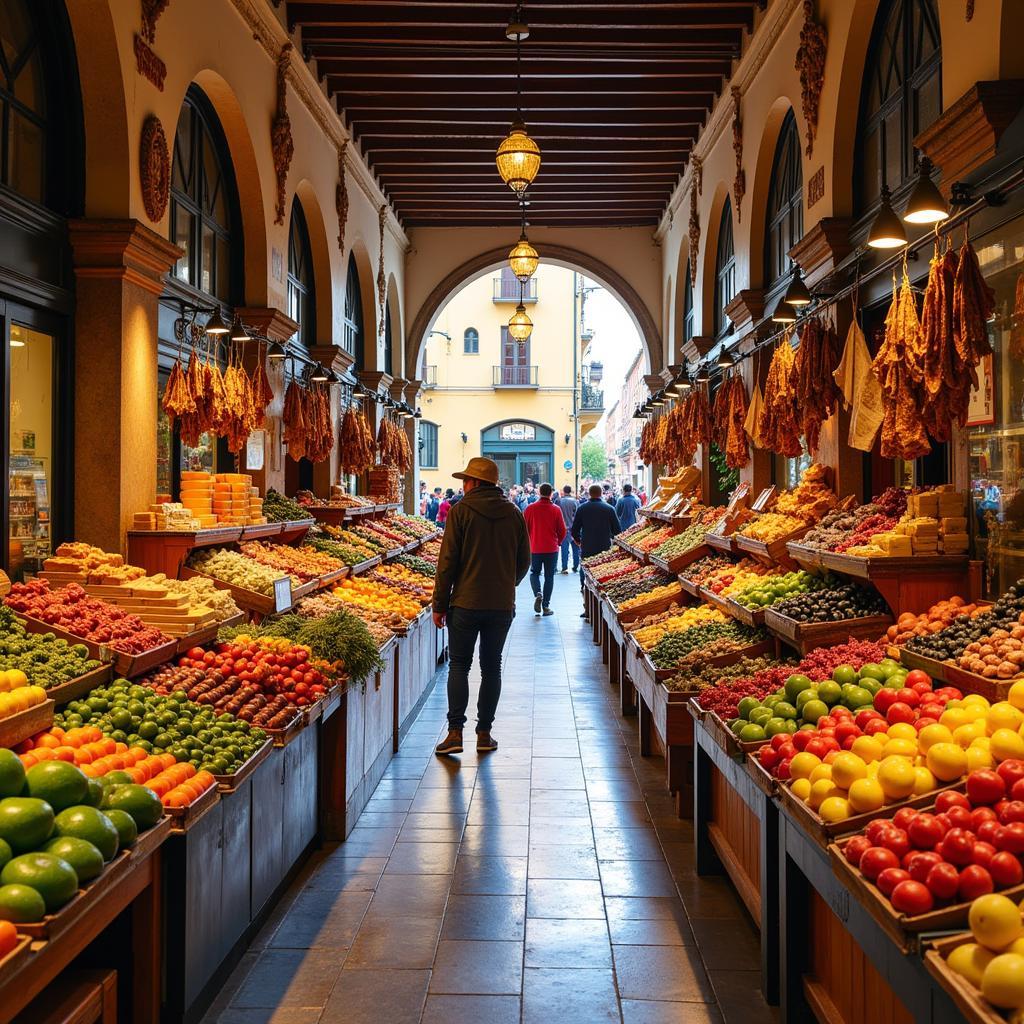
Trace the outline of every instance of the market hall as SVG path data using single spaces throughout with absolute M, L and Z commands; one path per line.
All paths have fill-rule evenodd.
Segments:
M 1014 1021 L 1024 1007 L 1024 511 L 1020 449 L 1024 343 L 1024 6 L 1012 0 L 682 0 L 584 5 L 553 0 L 0 0 L 0 432 L 7 483 L 0 506 L 0 930 L 0 1019 L 22 1022 L 636 1021 Z M 477 690 L 493 685 L 493 655 L 469 671 L 470 723 L 455 742 L 448 680 L 465 670 L 464 611 L 438 592 L 486 480 L 440 477 L 439 450 L 496 478 L 533 522 L 537 484 L 567 485 L 584 527 L 580 572 L 557 573 L 550 597 L 520 582 L 493 731 L 472 736 Z M 618 409 L 638 510 L 600 551 L 586 537 L 626 484 L 581 471 L 580 441 L 606 415 L 586 356 L 588 287 L 613 295 L 639 340 L 639 368 Z M 446 383 L 426 354 L 453 346 L 440 321 L 455 295 L 485 275 L 501 326 L 455 337 L 480 379 L 447 389 L 467 412 L 430 419 Z M 557 374 L 539 278 L 572 274 Z M 443 531 L 421 498 L 421 482 L 453 489 Z

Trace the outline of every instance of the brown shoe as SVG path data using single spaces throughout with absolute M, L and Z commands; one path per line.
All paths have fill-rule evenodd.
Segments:
M 447 755 L 459 753 L 463 752 L 463 735 L 461 730 L 450 729 L 445 739 L 435 747 L 435 753 L 438 755 Z
M 498 750 L 498 744 L 489 731 L 477 733 L 477 744 L 476 748 L 478 752 L 490 752 Z

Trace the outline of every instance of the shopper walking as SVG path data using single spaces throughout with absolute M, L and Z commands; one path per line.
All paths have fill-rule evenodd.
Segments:
M 640 500 L 632 493 L 632 487 L 631 483 L 625 483 L 622 488 L 623 494 L 615 504 L 615 510 L 621 530 L 626 530 L 637 522 L 636 510 L 641 506 Z
M 612 537 L 619 532 L 618 519 L 613 508 L 602 497 L 602 488 L 600 484 L 593 484 L 589 490 L 589 500 L 580 504 L 575 516 L 571 533 L 573 538 L 579 546 L 582 558 L 601 553 L 611 547 Z M 580 573 L 580 589 L 583 590 L 583 577 Z M 585 610 L 580 617 L 586 617 Z
M 427 502 L 426 517 L 429 521 L 436 523 L 441 502 L 442 490 L 440 487 L 436 487 Z
M 464 497 L 450 512 L 440 550 L 432 599 L 433 621 L 438 628 L 449 627 L 448 734 L 436 748 L 436 754 L 454 754 L 463 751 L 463 730 L 469 698 L 469 675 L 478 638 L 481 678 L 477 710 L 477 751 L 492 751 L 498 748 L 491 731 L 500 695 L 502 651 L 515 613 L 515 589 L 525 576 L 531 563 L 530 541 L 523 515 L 500 491 L 498 467 L 490 458 L 474 457 L 463 472 L 453 474 L 464 482 Z
M 568 564 L 570 547 L 572 552 L 572 572 L 576 573 L 579 567 L 580 559 L 580 552 L 579 545 L 572 539 L 571 532 L 574 518 L 578 508 L 578 502 L 573 498 L 571 485 L 566 484 L 563 488 L 563 492 L 557 503 L 562 514 L 566 532 L 560 546 L 561 558 L 561 574 L 568 574 Z
M 452 500 L 454 496 L 454 491 L 450 487 L 445 493 L 445 495 L 439 506 L 436 519 L 437 525 L 444 529 L 453 503 Z
M 559 550 L 566 533 L 566 528 L 561 510 L 552 503 L 552 486 L 548 483 L 542 483 L 539 488 L 538 501 L 529 505 L 523 514 L 529 532 L 531 551 L 531 585 L 535 596 L 534 610 L 537 615 L 549 616 L 554 614 L 550 607 Z M 543 568 L 544 576 L 543 593 L 540 584 L 540 575 Z

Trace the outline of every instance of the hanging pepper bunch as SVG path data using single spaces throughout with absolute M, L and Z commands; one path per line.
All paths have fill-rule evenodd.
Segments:
M 789 334 L 776 346 L 765 384 L 762 414 L 759 429 L 762 445 L 769 450 L 788 457 L 796 457 L 802 454 L 800 415 L 797 406 L 798 396 L 796 370 L 796 359 Z
M 749 463 L 750 458 L 748 440 L 745 425 L 748 410 L 746 389 L 740 374 L 735 374 L 720 387 L 719 394 L 726 393 L 726 398 L 722 400 L 725 413 L 724 442 L 718 445 L 725 455 L 726 465 L 731 469 L 741 469 Z
M 332 427 L 329 389 L 315 384 L 308 385 L 295 378 L 286 389 L 283 418 L 283 438 L 290 457 L 294 460 L 305 458 L 313 462 L 321 462 L 327 459 L 334 445 L 334 433 Z
M 411 465 L 411 451 L 405 431 L 389 419 L 385 418 L 381 422 L 377 437 L 377 446 L 380 464 L 396 467 L 400 473 L 407 473 Z
M 369 470 L 374 463 L 374 440 L 368 423 L 363 413 L 356 411 L 350 406 L 344 415 L 340 430 L 340 469 L 343 474 L 359 474 Z
M 815 316 L 804 322 L 800 337 L 800 344 L 795 356 L 795 385 L 800 424 L 808 450 L 812 455 L 817 452 L 822 424 L 837 411 L 840 391 L 833 374 L 840 362 L 841 354 L 839 339 L 832 325 Z

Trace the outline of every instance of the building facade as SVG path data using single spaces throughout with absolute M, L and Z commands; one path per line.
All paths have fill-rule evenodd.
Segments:
M 609 465 L 609 480 L 617 489 L 627 482 L 636 487 L 643 485 L 650 486 L 639 452 L 639 447 L 643 421 L 633 417 L 637 407 L 646 399 L 648 392 L 645 381 L 642 353 L 638 353 L 630 366 L 622 383 L 614 422 L 606 425 L 606 449 Z
M 484 455 L 497 461 L 503 485 L 550 482 L 558 486 L 576 483 L 580 440 L 600 419 L 604 395 L 592 380 L 593 370 L 585 361 L 589 336 L 581 331 L 579 294 L 584 278 L 559 266 L 542 265 L 521 294 L 535 329 L 522 344 L 509 337 L 507 323 L 520 299 L 520 284 L 506 269 L 481 274 L 461 288 L 441 309 L 424 346 L 419 376 L 423 383 L 418 442 L 421 478 L 432 488 L 453 486 L 452 476 L 474 455 Z

